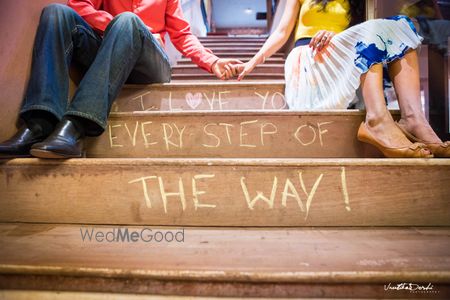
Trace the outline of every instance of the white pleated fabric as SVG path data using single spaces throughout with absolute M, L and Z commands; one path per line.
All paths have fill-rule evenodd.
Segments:
M 409 49 L 416 49 L 420 44 L 422 39 L 417 33 L 409 18 L 402 16 L 396 16 L 389 19 L 377 19 L 368 21 L 352 27 L 336 35 L 325 49 L 315 55 L 309 46 L 300 46 L 293 49 L 286 60 L 285 69 L 286 88 L 285 92 L 286 100 L 291 110 L 309 110 L 346 109 L 352 104 L 357 102 L 356 91 L 360 84 L 360 77 L 375 63 L 388 63 L 404 56 Z

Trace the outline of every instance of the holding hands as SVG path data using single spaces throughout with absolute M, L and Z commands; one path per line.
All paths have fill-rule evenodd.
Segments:
M 212 71 L 215 75 L 218 78 L 222 80 L 227 80 L 231 78 L 236 76 L 236 74 L 234 70 L 234 66 L 238 65 L 243 64 L 243 62 L 237 59 L 218 59 L 212 66 Z
M 256 66 L 260 63 L 264 62 L 264 58 L 261 62 L 259 62 L 256 56 L 248 62 L 244 64 L 242 61 L 235 59 L 220 59 L 212 65 L 212 70 L 216 77 L 223 80 L 227 80 L 237 76 L 238 81 L 242 80 L 247 74 L 251 73 Z
M 235 59 L 220 59 L 213 67 L 213 71 L 219 79 L 224 79 L 226 80 L 237 76 L 238 81 L 242 80 L 246 75 L 252 72 L 254 68 L 258 65 L 257 59 L 254 58 L 249 61 L 245 63 Z

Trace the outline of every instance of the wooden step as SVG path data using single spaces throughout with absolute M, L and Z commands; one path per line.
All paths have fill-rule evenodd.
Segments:
M 101 136 L 88 141 L 88 157 L 181 157 L 276 158 L 333 158 L 378 157 L 382 156 L 376 149 L 357 140 L 356 135 L 359 126 L 365 117 L 365 113 L 357 110 L 318 112 L 277 111 L 191 111 L 112 113 L 105 133 Z M 394 118 L 398 118 L 398 113 L 394 112 Z
M 229 42 L 220 42 L 222 43 L 214 42 L 203 42 L 202 45 L 208 48 L 222 48 L 220 47 L 227 48 L 239 48 L 243 49 L 248 48 L 260 48 L 262 47 L 264 43 L 262 42 L 257 42 L 259 43 L 253 42 L 239 42 L 231 41 Z
M 234 48 L 222 47 L 209 47 L 209 49 L 213 51 L 215 53 L 222 53 L 226 55 L 229 54 L 242 53 L 246 53 L 246 55 L 255 55 L 260 49 L 260 47 L 238 47 Z M 282 54 L 283 56 L 283 53 L 279 53 Z
M 259 43 L 263 43 L 267 40 L 264 38 L 246 38 L 226 37 L 217 37 L 215 38 L 199 38 L 199 41 L 203 43 L 218 43 L 237 42 L 248 42 L 253 43 L 251 42 Z
M 261 43 L 237 43 L 232 42 L 228 43 L 202 43 L 202 45 L 211 50 L 216 51 L 216 49 L 226 48 L 227 49 L 240 49 L 244 50 L 249 49 L 253 50 L 256 49 L 261 49 L 261 47 L 265 44 Z
M 194 64 L 190 64 L 192 65 L 186 65 L 176 66 L 172 67 L 172 76 L 180 74 L 191 74 L 209 75 L 211 74 L 200 68 L 196 65 Z M 265 63 L 267 64 L 260 65 L 255 68 L 252 72 L 251 75 L 258 74 L 267 74 L 271 73 L 282 74 L 284 77 L 284 64 L 275 64 Z
M 81 292 L 44 291 L 27 290 L 5 290 L 0 292 L 0 300 L 71 300 L 75 299 L 90 300 L 165 300 L 236 300 L 236 297 L 219 297 L 183 296 L 161 295 L 135 294 L 134 291 L 127 293 L 118 292 L 118 293 Z M 248 300 L 268 300 L 274 298 L 264 298 L 244 297 Z M 293 298 L 276 298 L 279 300 L 289 300 Z M 312 298 L 303 298 L 303 300 L 315 300 Z M 331 299 L 322 299 L 323 300 L 333 300 Z
M 52 291 L 20 290 L 5 290 L 0 292 L 0 300 L 72 300 L 76 299 L 89 300 L 163 300 L 236 300 L 236 297 L 200 297 L 161 295 L 135 294 L 134 292 L 124 293 L 110 293 L 88 292 L 72 292 Z M 272 298 L 250 298 L 246 297 L 247 300 L 268 300 Z M 278 298 L 278 300 L 287 300 L 290 298 Z
M 78 292 L 80 291 L 72 292 L 52 291 L 20 290 L 5 290 L 0 292 L 0 300 L 72 300 L 76 299 L 89 300 L 163 300 L 237 300 L 233 297 L 217 297 L 211 298 L 199 297 L 160 295 L 135 294 L 134 292 L 124 293 L 110 293 L 88 292 Z M 268 300 L 269 298 L 264 299 L 258 298 L 245 298 L 249 300 Z M 279 298 L 281 300 L 288 300 L 288 298 L 283 299 Z
M 256 53 L 255 51 L 251 52 L 241 51 L 238 52 L 214 51 L 214 54 L 219 57 L 224 58 L 235 58 L 248 56 L 253 57 Z M 283 53 L 276 53 L 271 56 L 272 57 L 281 58 L 285 58 L 285 54 Z
M 112 112 L 118 112 L 149 111 L 183 111 L 214 110 L 218 111 L 227 110 L 265 110 L 284 109 L 286 106 L 284 95 L 284 80 L 267 82 L 229 81 L 214 82 L 175 83 L 144 85 L 126 85 L 121 92 L 113 105 Z
M 30 159 L 16 159 L 0 163 L 0 222 L 20 222 L 94 224 L 124 224 L 186 226 L 407 226 L 450 226 L 450 159 L 230 159 L 76 159 L 63 161 Z
M 245 45 L 241 45 L 237 47 L 219 46 L 212 46 L 208 48 L 212 50 L 212 51 L 219 52 L 230 52 L 234 53 L 234 52 L 242 50 L 242 52 L 247 52 L 247 51 L 251 52 L 255 52 L 259 51 L 260 47 L 258 46 L 254 46 L 248 45 L 250 46 Z
M 222 81 L 213 74 L 211 74 L 204 72 L 206 73 L 200 74 L 172 74 L 172 81 L 174 82 L 190 80 L 215 80 L 219 82 Z M 283 80 L 284 78 L 284 73 L 251 73 L 246 76 L 245 80 L 249 81 L 252 80 L 270 80 L 268 81 L 277 80 Z M 237 79 L 232 79 L 235 80 Z
M 438 228 L 406 228 L 362 229 L 358 228 L 326 229 L 218 229 L 150 227 L 122 227 L 65 225 L 1 224 L 0 232 L 0 289 L 14 289 L 105 292 L 168 295 L 231 297 L 286 297 L 384 299 L 421 297 L 447 299 L 450 295 L 450 230 Z M 429 289 L 413 293 L 406 289 L 394 290 L 402 282 L 422 286 Z M 128 235 L 116 242 L 105 242 L 113 239 L 113 234 L 125 233 L 128 228 Z M 89 239 L 85 232 L 97 234 L 97 240 L 93 237 Z M 159 242 L 162 233 L 171 241 L 164 240 Z
M 284 64 L 285 63 L 285 59 L 280 57 L 270 57 L 272 58 L 267 58 L 265 62 L 266 63 L 270 64 L 271 63 L 280 63 Z M 191 60 L 186 58 L 183 58 L 178 61 L 177 60 L 177 65 L 193 64 Z M 237 59 L 241 60 L 242 62 L 246 62 L 252 59 L 252 56 L 247 56 L 243 57 L 234 57 Z

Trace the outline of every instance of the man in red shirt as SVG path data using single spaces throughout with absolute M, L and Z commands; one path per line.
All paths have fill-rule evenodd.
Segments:
M 219 59 L 210 50 L 203 47 L 195 36 L 191 33 L 189 24 L 184 20 L 179 0 L 69 0 L 68 5 L 52 4 L 43 9 L 34 45 L 31 74 L 20 115 L 25 124 L 12 138 L 0 144 L 0 157 L 34 156 L 44 158 L 58 158 L 79 157 L 83 155 L 83 136 L 99 136 L 105 129 L 111 105 L 125 82 L 134 83 L 162 83 L 170 81 L 171 73 L 170 65 L 164 49 L 164 35 L 168 33 L 175 47 L 185 56 L 189 58 L 201 68 L 216 75 L 219 79 L 229 79 L 232 75 L 230 65 L 241 62 L 231 59 Z M 74 61 L 84 75 L 72 100 L 68 102 L 69 67 Z

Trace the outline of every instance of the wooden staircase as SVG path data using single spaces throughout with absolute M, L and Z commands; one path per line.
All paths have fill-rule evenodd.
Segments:
M 264 39 L 256 38 L 235 38 L 215 37 L 216 38 L 209 37 L 207 38 L 200 38 L 201 42 L 207 47 L 211 49 L 214 53 L 220 57 L 225 57 L 241 59 L 243 61 L 248 61 L 260 49 L 264 42 Z M 247 80 L 271 80 L 275 79 L 284 80 L 284 53 L 275 53 L 273 57 L 264 64 L 257 67 L 255 69 L 252 73 L 247 76 Z M 182 60 L 179 65 L 173 67 L 172 72 L 172 78 L 174 82 L 181 80 L 203 80 L 214 79 L 215 76 L 199 68 L 195 65 L 185 60 Z
M 364 113 L 356 110 L 296 112 L 288 110 L 283 95 L 283 54 L 278 54 L 243 82 L 216 80 L 184 59 L 174 69 L 173 83 L 146 86 L 126 85 L 115 103 L 107 130 L 100 138 L 87 140 L 88 158 L 62 161 L 30 159 L 0 160 L 0 290 L 0 299 L 41 299 L 27 291 L 64 291 L 68 299 L 94 292 L 172 296 L 299 298 L 417 298 L 450 299 L 450 159 L 383 159 L 377 150 L 357 141 L 355 135 Z M 264 40 L 257 38 L 233 38 L 218 36 L 202 38 L 202 42 L 215 52 L 247 59 Z

